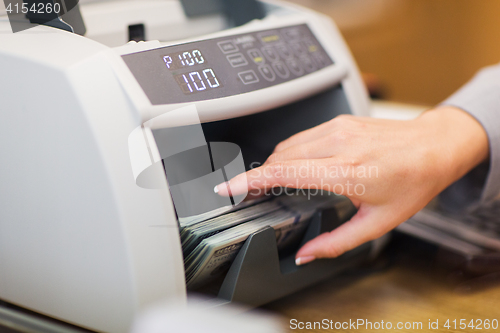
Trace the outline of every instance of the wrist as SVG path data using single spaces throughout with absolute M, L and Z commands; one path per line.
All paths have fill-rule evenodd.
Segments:
M 487 159 L 489 155 L 489 146 L 487 134 L 482 125 L 472 116 L 468 113 L 458 108 L 450 106 L 441 106 L 437 108 L 427 111 L 415 120 L 427 137 L 426 142 L 428 146 L 434 153 L 437 170 L 440 175 L 441 179 L 445 182 L 444 187 L 459 179 L 479 164 Z

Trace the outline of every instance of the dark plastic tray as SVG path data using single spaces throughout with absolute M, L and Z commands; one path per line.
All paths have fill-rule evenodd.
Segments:
M 278 253 L 274 228 L 267 227 L 254 233 L 248 238 L 235 259 L 227 274 L 219 291 L 218 298 L 225 304 L 232 302 L 237 302 L 252 306 L 259 306 L 280 298 L 333 276 L 359 265 L 368 258 L 371 247 L 370 243 L 365 244 L 344 254 L 337 258 L 331 259 L 319 259 L 300 267 L 295 265 L 295 254 L 291 255 L 280 260 Z M 331 231 L 342 223 L 334 209 L 324 210 L 314 215 L 302 241 L 302 245 L 324 232 Z

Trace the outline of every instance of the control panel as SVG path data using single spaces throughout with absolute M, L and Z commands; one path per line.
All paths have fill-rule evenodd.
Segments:
M 153 105 L 181 103 L 213 99 L 235 95 L 269 87 L 302 77 L 334 64 L 306 24 L 298 25 L 187 43 L 124 55 L 122 57 Z

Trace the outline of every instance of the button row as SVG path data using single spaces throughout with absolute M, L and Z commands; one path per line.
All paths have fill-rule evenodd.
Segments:
M 275 42 L 261 48 L 254 48 L 246 51 L 246 55 L 258 66 L 258 71 L 265 80 L 272 82 L 278 77 L 285 79 L 289 78 L 292 72 L 295 76 L 300 76 L 307 72 L 313 72 L 317 70 L 318 66 L 323 67 L 328 64 L 328 60 L 322 52 L 317 52 L 318 48 L 315 43 L 309 40 L 304 40 L 300 30 L 285 31 L 288 42 L 284 43 L 280 38 L 275 38 Z M 249 62 L 244 54 L 239 49 L 232 40 L 225 40 L 217 43 L 222 52 L 225 54 L 228 61 L 233 68 L 243 67 L 249 64 Z M 260 81 L 259 76 L 254 70 L 246 70 L 238 73 L 240 80 L 246 85 L 256 83 Z M 271 34 L 265 37 L 269 40 L 275 35 Z M 272 64 L 265 64 L 267 60 Z
M 306 55 L 299 57 L 300 62 L 308 73 L 317 70 L 317 64 L 324 67 L 327 63 L 327 59 L 322 54 L 318 53 L 319 54 L 313 54 L 314 61 Z M 227 56 L 227 59 L 233 68 L 241 67 L 248 65 L 248 62 L 242 53 L 235 53 Z M 292 56 L 286 59 L 286 63 L 292 72 L 297 75 L 302 75 L 303 73 L 302 67 L 297 59 Z M 264 65 L 265 60 L 261 52 L 257 49 L 248 50 L 248 54 L 255 64 L 260 65 Z M 278 73 L 277 74 L 286 72 L 281 68 L 285 65 L 276 65 L 277 64 L 284 64 L 280 61 L 276 62 L 275 60 L 279 60 L 281 58 L 274 56 L 268 56 L 266 52 L 264 51 L 268 60 L 270 60 Z M 284 74 L 279 76 L 285 79 L 288 75 Z M 279 70 L 275 67 L 278 66 Z M 266 66 L 270 68 L 267 64 Z
M 294 55 L 300 58 L 308 57 L 307 56 L 309 52 L 321 67 L 323 67 L 329 63 L 323 54 L 319 52 L 317 46 L 312 41 L 304 41 L 302 42 L 294 42 L 287 44 L 280 43 L 273 46 L 268 46 L 264 47 L 260 50 L 256 48 L 247 51 L 248 56 L 258 65 L 265 63 L 266 59 L 272 63 L 281 59 L 289 59 L 294 57 Z M 223 53 L 232 53 L 226 57 L 227 59 L 233 67 L 239 67 L 249 64 L 242 53 L 233 53 L 239 51 L 238 46 L 237 48 L 231 40 L 219 42 L 218 44 Z
M 296 76 L 300 76 L 306 72 L 312 72 L 317 69 L 315 63 L 308 57 L 302 57 L 299 62 L 296 58 L 291 58 L 286 60 L 286 64 L 280 61 L 272 63 L 272 66 L 264 63 L 257 68 L 264 79 L 270 82 L 274 81 L 276 79 L 276 75 L 283 79 L 286 79 L 290 77 L 290 73 L 292 73 Z M 254 70 L 248 70 L 237 74 L 245 85 L 259 82 L 259 79 Z
M 267 32 L 258 34 L 261 41 L 265 44 L 270 45 L 285 42 L 280 37 L 279 33 L 271 31 L 272 32 Z M 281 32 L 285 36 L 285 40 L 292 42 L 295 42 L 298 46 L 299 41 L 303 36 L 302 32 L 298 29 L 287 29 Z M 224 54 L 232 53 L 233 52 L 237 52 L 239 49 L 232 40 L 224 40 L 226 41 L 221 41 L 217 43 L 219 47 Z

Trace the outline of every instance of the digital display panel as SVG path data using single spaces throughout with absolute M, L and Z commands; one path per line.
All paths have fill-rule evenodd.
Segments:
M 222 37 L 169 46 L 123 55 L 122 58 L 125 62 L 153 105 L 181 103 L 213 99 L 245 93 L 266 88 L 300 78 L 333 64 L 332 60 L 306 24 L 302 24 Z

